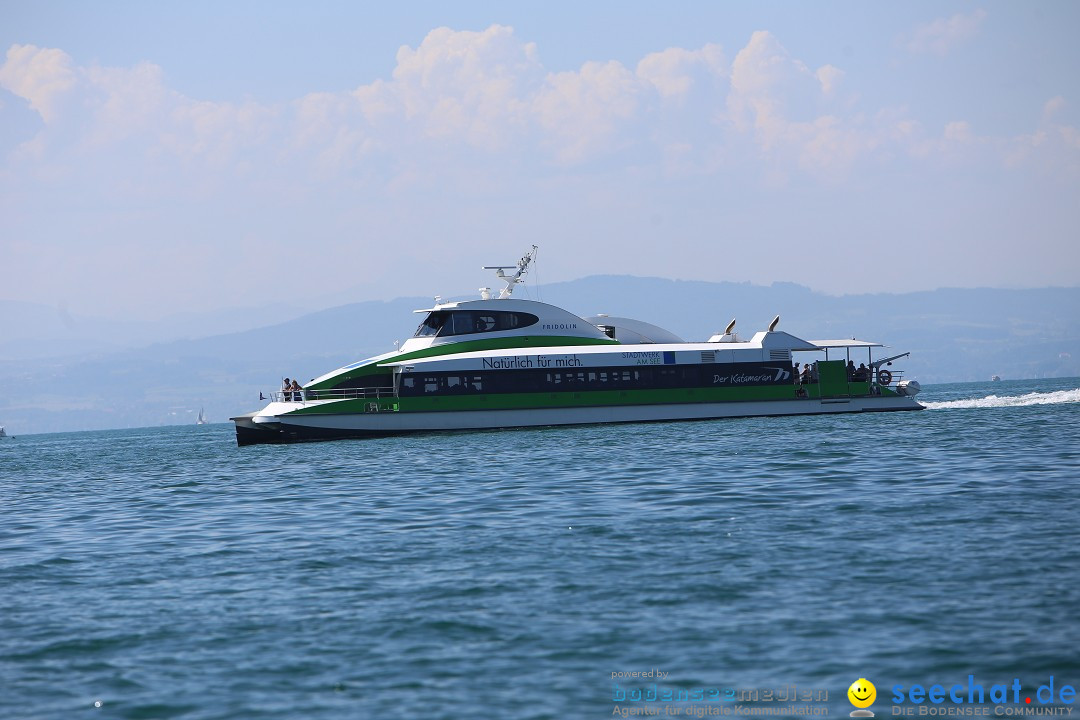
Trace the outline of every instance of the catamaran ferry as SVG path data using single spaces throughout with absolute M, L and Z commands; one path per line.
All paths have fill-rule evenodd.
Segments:
M 238 445 L 413 433 L 622 422 L 672 421 L 737 417 L 908 410 L 923 409 L 914 398 L 920 387 L 889 366 L 909 353 L 874 360 L 873 353 L 882 344 L 857 340 L 804 340 L 776 329 L 780 317 L 748 339 L 739 338 L 733 322 L 706 342 L 689 342 L 655 325 L 628 318 L 601 316 L 583 318 L 550 304 L 511 297 L 535 255 L 535 248 L 514 266 L 485 267 L 506 283 L 496 299 L 483 287 L 480 300 L 434 303 L 416 331 L 399 349 L 339 368 L 307 383 L 302 389 L 274 393 L 263 409 L 234 418 Z

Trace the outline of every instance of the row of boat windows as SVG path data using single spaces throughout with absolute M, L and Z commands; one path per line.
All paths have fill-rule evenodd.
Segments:
M 454 311 L 438 311 L 430 313 L 417 329 L 414 337 L 440 337 L 510 330 L 531 326 L 539 321 L 539 317 L 529 313 L 506 311 L 472 310 L 456 310 Z
M 514 393 L 693 387 L 712 386 L 712 371 L 705 371 L 699 366 L 627 368 L 592 368 L 588 370 L 558 371 L 538 370 L 456 373 L 430 373 L 402 376 L 399 388 L 399 396 L 446 395 L 476 393 Z

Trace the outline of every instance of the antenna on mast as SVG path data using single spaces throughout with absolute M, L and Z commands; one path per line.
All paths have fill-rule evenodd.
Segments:
M 529 265 L 533 260 L 538 249 L 537 245 L 533 245 L 532 250 L 519 260 L 516 266 L 483 266 L 482 269 L 489 270 L 495 270 L 496 276 L 504 281 L 507 285 L 500 291 L 499 299 L 505 299 L 510 298 L 514 288 L 517 284 L 523 281 L 521 278 L 525 273 Z M 516 273 L 510 276 L 506 275 L 505 270 L 516 269 Z M 483 299 L 488 299 L 489 296 Z

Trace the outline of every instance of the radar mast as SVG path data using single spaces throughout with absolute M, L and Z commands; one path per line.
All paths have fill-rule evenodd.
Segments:
M 497 277 L 505 282 L 506 286 L 500 291 L 499 299 L 506 299 L 511 297 L 514 288 L 518 283 L 523 282 L 522 277 L 526 272 L 529 265 L 535 258 L 538 246 L 532 244 L 532 250 L 519 260 L 515 266 L 483 266 L 482 269 L 489 270 L 494 270 Z M 490 293 L 488 288 L 481 288 L 482 299 L 490 299 Z M 516 269 L 514 275 L 506 275 L 505 271 Z

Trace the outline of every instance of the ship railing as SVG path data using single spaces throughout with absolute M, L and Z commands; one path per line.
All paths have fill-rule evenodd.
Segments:
M 905 372 L 901 370 L 894 370 L 890 368 L 881 368 L 861 378 L 857 375 L 847 378 L 848 392 L 854 395 L 871 394 L 877 394 L 881 392 L 875 388 L 888 388 L 894 391 L 905 378 Z M 808 381 L 801 373 L 794 376 L 793 381 L 796 386 L 815 386 L 819 384 L 820 380 L 816 373 L 811 372 Z M 889 376 L 882 376 L 881 371 L 889 372 Z M 886 379 L 890 382 L 882 382 Z
M 886 387 L 895 390 L 900 382 L 904 379 L 905 372 L 901 370 L 894 370 L 890 368 L 881 368 L 869 374 L 865 379 L 860 381 L 852 378 L 847 379 L 849 384 L 865 384 L 869 387 L 872 394 L 875 394 L 874 387 Z M 882 376 L 882 371 L 887 372 L 889 376 Z M 883 381 L 887 379 L 888 383 Z
M 868 374 L 860 379 L 855 376 L 849 376 L 846 381 L 850 383 L 869 382 L 886 386 L 894 386 L 900 381 L 904 379 L 904 371 L 900 370 L 894 370 L 890 368 L 883 368 Z M 805 384 L 803 373 L 794 373 L 793 378 L 794 385 Z M 819 381 L 817 374 L 811 371 L 809 383 L 813 384 Z M 883 370 L 889 373 L 889 377 L 883 377 L 879 373 Z M 887 383 L 881 381 L 886 379 L 890 381 Z
M 900 370 L 894 370 L 890 368 L 881 368 L 872 374 L 872 379 L 874 383 L 882 386 L 895 388 L 898 383 L 904 379 L 904 371 Z M 887 372 L 889 377 L 883 377 L 882 372 Z M 889 383 L 882 382 L 888 378 Z
M 323 389 L 318 390 L 282 391 L 271 393 L 270 400 L 277 402 L 303 402 L 325 400 L 360 399 L 379 399 L 396 397 L 394 387 L 360 387 L 358 388 Z

